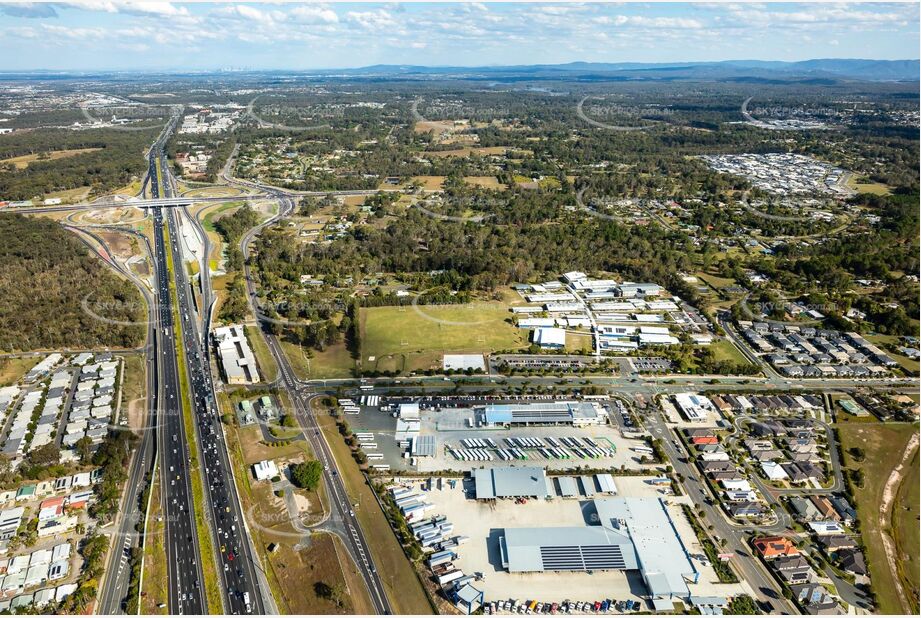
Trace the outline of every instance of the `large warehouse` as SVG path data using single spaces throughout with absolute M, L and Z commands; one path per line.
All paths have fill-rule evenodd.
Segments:
M 475 485 L 476 499 L 515 498 L 531 498 L 546 497 L 550 495 L 550 486 L 547 479 L 545 470 L 540 467 L 508 467 L 482 468 L 475 469 L 472 473 Z
M 662 501 L 656 498 L 606 498 L 593 501 L 600 525 L 570 527 L 506 528 L 499 540 L 502 566 L 514 573 L 565 571 L 640 570 L 651 598 L 689 597 L 687 581 L 695 581 L 698 575 Z
M 603 425 L 606 420 L 606 414 L 602 406 L 596 402 L 560 401 L 517 404 L 493 404 L 483 407 L 483 417 L 486 424 L 503 426 L 520 425 L 570 425 L 578 427 L 590 425 Z

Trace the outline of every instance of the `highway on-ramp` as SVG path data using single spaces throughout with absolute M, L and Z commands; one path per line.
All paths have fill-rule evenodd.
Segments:
M 369 596 L 378 614 L 392 614 L 393 610 L 376 567 L 366 538 L 347 493 L 334 456 L 321 431 L 311 408 L 310 401 L 314 395 L 301 390 L 291 367 L 275 336 L 263 329 L 264 337 L 279 369 L 278 386 L 287 390 L 294 406 L 297 419 L 316 457 L 324 466 L 324 481 L 328 490 L 331 513 L 329 518 L 343 531 L 340 536 L 357 567 L 369 591 Z M 261 314 L 256 306 L 255 285 L 247 264 L 250 243 L 263 229 L 285 216 L 293 210 L 294 204 L 290 198 L 279 196 L 280 205 L 278 214 L 247 232 L 240 241 L 244 257 L 244 272 L 250 309 L 258 318 Z

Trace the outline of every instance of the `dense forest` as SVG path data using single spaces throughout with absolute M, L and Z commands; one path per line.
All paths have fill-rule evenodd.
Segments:
M 23 200 L 53 192 L 91 186 L 93 195 L 103 194 L 130 183 L 133 177 L 140 177 L 145 171 L 144 151 L 156 137 L 159 129 L 131 132 L 106 129 L 75 131 L 60 129 L 49 129 L 15 133 L 0 137 L 0 199 Z M 2 163 L 6 159 L 38 153 L 39 158 L 23 169 L 17 169 L 10 163 Z M 62 158 L 42 160 L 41 155 L 71 149 L 97 149 Z
M 2 213 L 0 217 L 0 236 L 4 239 L 0 252 L 0 349 L 8 351 L 61 348 L 137 347 L 142 343 L 146 329 L 143 323 L 145 314 L 140 293 L 132 284 L 117 277 L 78 240 L 53 221 Z M 134 325 L 119 325 L 111 322 L 134 322 Z M 107 321 L 94 317 L 91 313 L 106 317 Z

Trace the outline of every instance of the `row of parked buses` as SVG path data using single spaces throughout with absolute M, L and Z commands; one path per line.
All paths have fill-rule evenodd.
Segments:
M 602 601 L 573 601 L 567 600 L 561 603 L 544 603 L 536 601 L 527 601 L 521 602 L 514 599 L 509 600 L 489 602 L 484 607 L 484 613 L 489 614 L 503 613 L 532 614 L 543 614 L 574 613 L 582 614 L 593 613 L 614 613 L 621 614 L 632 611 L 639 611 L 643 609 L 643 604 L 634 600 L 620 601 L 612 599 L 606 599 Z
M 464 461 L 489 461 L 495 459 L 491 451 L 483 449 L 449 449 L 449 451 L 455 460 Z

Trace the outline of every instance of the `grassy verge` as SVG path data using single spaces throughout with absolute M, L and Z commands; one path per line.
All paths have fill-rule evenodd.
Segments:
M 919 579 L 918 575 L 919 561 L 918 549 L 921 545 L 921 540 L 917 518 L 921 488 L 921 474 L 919 474 L 919 453 L 916 452 L 899 489 L 895 502 L 897 511 L 893 515 L 891 524 L 893 537 L 897 546 L 906 549 L 906 559 L 901 561 L 899 575 L 907 592 L 912 614 L 917 615 L 919 611 Z
M 246 336 L 256 358 L 259 368 L 259 370 L 264 382 L 273 382 L 277 376 L 277 366 L 269 350 L 264 338 L 258 328 L 254 326 L 246 326 L 245 329 Z
M 879 506 L 882 502 L 885 484 L 890 474 L 903 457 L 906 445 L 917 428 L 911 424 L 853 423 L 849 422 L 837 426 L 842 446 L 844 463 L 848 471 L 860 469 L 863 486 L 855 486 L 853 491 L 869 570 L 881 614 L 908 614 L 908 607 L 899 596 L 883 545 Z M 918 474 L 918 456 L 914 457 L 902 482 L 906 492 L 898 494 L 914 502 L 901 502 L 896 498 L 890 518 L 893 536 L 898 544 L 896 550 L 898 555 L 905 556 L 902 582 L 907 590 L 917 590 L 918 545 L 902 545 L 902 541 L 909 541 L 910 537 L 900 536 L 897 530 L 912 527 L 917 540 L 917 516 L 919 509 L 917 484 Z M 854 456 L 853 448 L 863 449 L 863 459 Z M 916 487 L 911 492 L 906 484 L 913 479 Z
M 718 578 L 721 583 L 739 583 L 738 578 L 728 563 L 720 560 L 718 556 L 719 552 L 714 544 L 709 538 L 699 522 L 691 507 L 687 505 L 681 505 L 684 513 L 695 532 L 703 549 L 709 560 Z
M 147 516 L 146 532 L 144 552 L 144 562 L 140 609 L 142 614 L 147 615 L 159 614 L 164 616 L 169 612 L 168 607 L 158 607 L 162 604 L 166 604 L 168 599 L 168 587 L 167 560 L 165 548 L 165 529 L 162 521 L 161 508 L 159 474 L 153 483 L 150 504 L 150 509 Z
M 0 385 L 10 385 L 16 382 L 20 379 L 41 359 L 40 355 L 35 357 L 11 358 L 0 359 Z
M 214 547 L 205 517 L 205 501 L 192 408 L 188 395 L 191 391 L 188 377 L 184 346 L 181 335 L 177 335 L 175 341 L 179 380 L 179 388 L 182 405 L 183 422 L 190 455 L 190 477 L 196 528 L 201 556 L 201 567 L 204 579 L 204 590 L 209 611 L 214 614 L 223 614 L 223 606 L 221 590 L 218 580 Z M 178 307 L 178 299 L 175 287 L 172 253 L 167 249 L 166 254 L 174 325 L 181 325 Z M 164 238 L 169 248 L 169 238 L 168 229 L 164 227 Z
M 268 483 L 253 481 L 250 471 L 251 464 L 262 459 L 277 461 L 313 457 L 309 446 L 303 439 L 275 447 L 260 441 L 260 433 L 257 427 L 224 426 L 246 519 L 273 595 L 281 614 L 373 614 L 373 608 L 360 576 L 336 537 L 320 533 L 309 534 L 297 531 L 289 520 L 284 501 L 273 494 Z M 310 502 L 306 512 L 310 522 L 320 522 L 329 502 L 323 485 L 315 492 L 296 491 Z M 267 551 L 271 544 L 273 551 Z
M 359 505 L 356 513 L 381 577 L 381 581 L 391 602 L 395 614 L 433 614 L 433 609 L 419 579 L 405 555 L 384 514 L 378 506 L 372 489 L 366 482 L 337 429 L 334 418 L 325 413 L 318 413 L 317 419 L 336 460 L 350 500 Z

